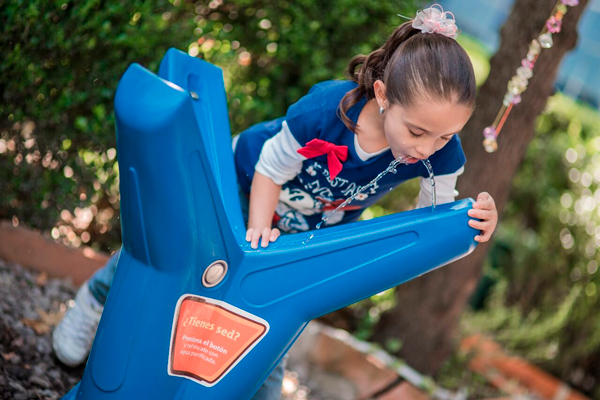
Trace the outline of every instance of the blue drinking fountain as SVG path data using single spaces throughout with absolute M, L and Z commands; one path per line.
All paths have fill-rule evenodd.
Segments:
M 121 78 L 115 98 L 120 184 L 123 249 L 82 380 L 63 398 L 85 400 L 115 399 L 242 400 L 251 398 L 311 320 L 400 284 L 469 254 L 475 247 L 478 231 L 468 226 L 472 198 L 430 208 L 425 208 L 313 231 L 314 236 L 307 242 L 307 232 L 285 235 L 266 248 L 252 249 L 245 239 L 245 228 L 239 200 L 222 70 L 214 65 L 171 48 L 160 64 L 158 76 L 138 64 L 132 64 Z

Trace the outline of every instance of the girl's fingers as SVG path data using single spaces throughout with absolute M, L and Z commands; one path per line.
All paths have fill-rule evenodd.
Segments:
M 482 221 L 473 220 L 469 220 L 469 225 L 476 229 L 478 229 L 482 232 L 474 238 L 478 242 L 483 243 L 489 240 L 494 230 L 497 220 L 496 208 L 494 200 L 487 192 L 482 192 L 477 196 L 477 200 L 473 205 L 473 209 L 468 212 L 468 216 L 479 219 Z
M 483 232 L 482 235 L 479 235 L 475 237 L 475 240 L 481 243 L 486 242 L 490 239 L 491 236 L 492 235 L 485 232 Z
M 252 235 L 252 239 L 251 246 L 253 249 L 257 249 L 258 247 L 259 240 L 261 236 L 261 234 L 260 230 L 256 229 L 254 229 Z
M 489 199 L 492 197 L 486 192 L 481 192 L 477 197 L 477 201 L 484 201 Z
M 271 230 L 270 228 L 264 228 L 262 232 L 262 237 L 261 246 L 264 248 L 268 247 Z
M 493 210 L 495 206 L 493 201 L 489 200 L 487 200 L 483 202 L 481 209 L 489 210 Z
M 261 229 L 251 228 L 246 231 L 246 241 L 251 242 L 251 246 L 254 250 L 258 248 L 259 242 L 263 248 L 267 247 L 270 242 L 275 242 L 280 235 L 280 231 L 277 228 L 273 229 L 267 228 Z
M 476 209 L 489 210 L 493 210 L 494 208 L 494 204 L 492 201 L 488 200 L 484 200 L 482 201 L 478 200 L 477 202 L 473 204 L 473 208 Z
M 280 232 L 279 229 L 275 228 L 271 231 L 270 240 L 272 242 L 276 241 L 276 239 L 280 236 Z
M 493 215 L 491 211 L 487 210 L 472 209 L 468 211 L 468 215 L 473 218 L 476 218 L 484 220 L 491 220 Z
M 487 221 L 481 221 L 473 220 L 469 220 L 469 226 L 470 226 L 476 229 L 483 230 L 489 229 L 490 225 Z

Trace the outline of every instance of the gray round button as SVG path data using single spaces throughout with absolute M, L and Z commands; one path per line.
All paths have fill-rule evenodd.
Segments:
M 226 274 L 227 270 L 227 262 L 220 260 L 218 260 L 209 265 L 204 272 L 202 279 L 202 284 L 206 287 L 213 287 L 217 285 L 222 281 Z

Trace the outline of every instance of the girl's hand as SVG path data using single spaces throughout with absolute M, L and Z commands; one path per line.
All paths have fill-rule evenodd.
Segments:
M 475 240 L 481 243 L 486 242 L 489 240 L 497 225 L 498 215 L 495 203 L 492 197 L 486 191 L 477 195 L 477 200 L 473 205 L 473 209 L 468 211 L 468 216 L 479 219 L 480 221 L 473 219 L 469 220 L 469 225 L 474 228 L 482 231 L 480 235 L 475 236 Z
M 246 235 L 246 241 L 251 242 L 251 246 L 253 249 L 257 249 L 259 240 L 262 238 L 261 247 L 266 248 L 270 242 L 274 242 L 280 235 L 279 229 L 275 228 L 248 228 Z

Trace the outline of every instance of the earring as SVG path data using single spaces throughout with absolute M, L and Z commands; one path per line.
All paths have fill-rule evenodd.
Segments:
M 385 107 L 380 107 L 379 109 L 379 113 L 382 114 L 383 114 L 385 109 L 383 108 Z

